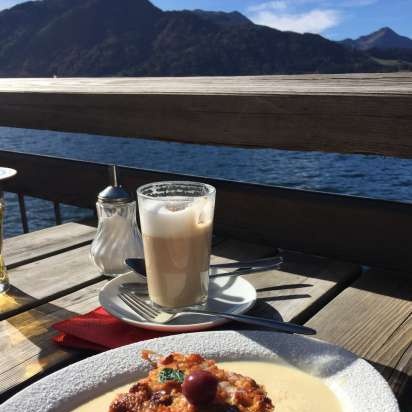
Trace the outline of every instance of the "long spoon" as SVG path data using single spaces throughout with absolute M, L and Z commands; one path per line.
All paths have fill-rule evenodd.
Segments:
M 214 270 L 221 269 L 239 269 L 241 270 L 228 273 L 212 273 L 209 277 L 217 277 L 239 275 L 256 272 L 263 269 L 278 268 L 283 261 L 283 257 L 271 257 L 267 258 L 235 262 L 210 265 L 210 269 Z M 143 258 L 129 258 L 124 260 L 128 267 L 138 274 L 146 278 L 147 276 L 145 261 Z

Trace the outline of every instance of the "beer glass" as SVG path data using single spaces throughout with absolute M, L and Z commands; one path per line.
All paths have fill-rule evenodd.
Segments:
M 3 236 L 4 216 L 5 204 L 4 199 L 4 195 L 2 191 L 0 191 L 0 294 L 8 291 L 9 287 L 9 280 L 6 267 L 4 262 L 3 253 Z

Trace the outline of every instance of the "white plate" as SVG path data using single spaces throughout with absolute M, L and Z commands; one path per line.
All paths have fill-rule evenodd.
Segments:
M 95 356 L 74 364 L 47 377 L 27 388 L 0 406 L 0 412 L 20 411 L 29 412 L 68 412 L 87 401 L 115 388 L 133 381 L 147 374 L 148 366 L 137 354 L 143 349 L 150 349 L 162 354 L 167 354 L 173 351 L 188 353 L 198 353 L 219 361 L 246 360 L 284 361 L 303 371 L 321 378 L 342 402 L 343 412 L 400 412 L 397 403 L 387 383 L 370 364 L 344 349 L 310 338 L 273 332 L 251 331 L 225 331 L 221 332 L 206 332 L 171 336 L 130 345 Z
M 132 273 L 115 278 L 105 285 L 102 289 L 99 295 L 100 304 L 110 313 L 114 316 L 128 323 L 147 329 L 169 332 L 185 332 L 202 330 L 214 327 L 229 322 L 225 319 L 214 317 L 206 317 L 201 315 L 181 314 L 169 323 L 164 325 L 148 322 L 141 318 L 119 298 L 119 287 L 125 283 L 139 283 L 137 276 Z M 254 304 L 256 300 L 256 289 L 242 277 L 227 277 L 211 278 L 209 288 L 209 297 L 206 309 L 213 311 L 235 314 L 241 314 L 249 310 Z
M 5 180 L 14 176 L 17 174 L 17 171 L 14 169 L 4 167 L 0 167 L 0 180 Z

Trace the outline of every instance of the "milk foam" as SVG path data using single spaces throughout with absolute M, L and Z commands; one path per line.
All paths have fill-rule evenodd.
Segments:
M 162 199 L 162 201 L 147 199 L 144 200 L 143 204 L 139 209 L 142 233 L 149 236 L 158 237 L 169 237 L 190 236 L 197 228 L 211 224 L 213 215 L 213 204 L 208 199 L 202 198 L 195 199 L 194 201 L 186 201 L 182 198 L 177 197 L 175 198 L 170 198 L 170 203 L 166 200 Z

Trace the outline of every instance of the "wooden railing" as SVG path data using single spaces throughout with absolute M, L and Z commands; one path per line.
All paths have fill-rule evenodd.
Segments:
M 18 201 L 20 216 L 22 228 L 24 234 L 29 233 L 29 225 L 27 213 L 26 202 L 25 198 L 26 194 L 20 190 L 16 191 Z M 58 225 L 62 224 L 61 203 L 63 202 L 57 201 L 53 201 L 53 208 L 55 224 Z M 34 197 L 41 198 L 38 196 L 32 196 Z M 14 167 L 18 167 L 18 165 Z
M 208 182 L 217 188 L 218 194 L 215 216 L 216 229 L 219 233 L 247 240 L 270 244 L 278 247 L 347 260 L 375 266 L 399 269 L 409 268 L 412 263 L 411 245 L 412 205 L 401 203 L 346 196 L 205 178 L 196 176 L 196 180 Z M 42 156 L 0 151 L 0 165 L 18 168 L 19 174 L 5 183 L 5 190 L 47 200 L 85 208 L 94 209 L 97 193 L 109 183 L 108 165 Z M 139 185 L 154 181 L 191 179 L 195 177 L 124 167 L 119 167 L 119 179 L 132 194 Z
M 391 75 L 366 75 L 269 77 L 158 79 L 0 79 L 0 125 L 123 136 L 158 138 L 192 143 L 304 150 L 333 151 L 347 153 L 369 153 L 412 158 L 412 75 L 399 73 Z M 218 190 L 216 229 L 226 234 L 272 244 L 279 247 L 396 269 L 409 269 L 412 263 L 410 229 L 412 225 L 412 206 L 408 204 L 232 182 L 203 178 L 197 178 L 212 183 Z M 59 202 L 93 209 L 97 192 L 108 183 L 107 166 L 84 162 L 4 152 L 0 153 L 0 165 L 18 168 L 19 175 L 6 183 L 5 189 L 22 195 L 28 195 L 52 201 L 59 220 Z M 120 173 L 122 181 L 131 192 L 141 184 L 156 180 L 188 178 L 184 176 L 122 167 Z
M 120 136 L 156 138 L 191 143 L 273 148 L 295 150 L 314 150 L 347 153 L 365 153 L 407 157 L 412 157 L 412 73 L 397 74 L 282 76 L 211 78 L 135 78 L 83 79 L 0 79 L 0 125 L 7 126 Z

